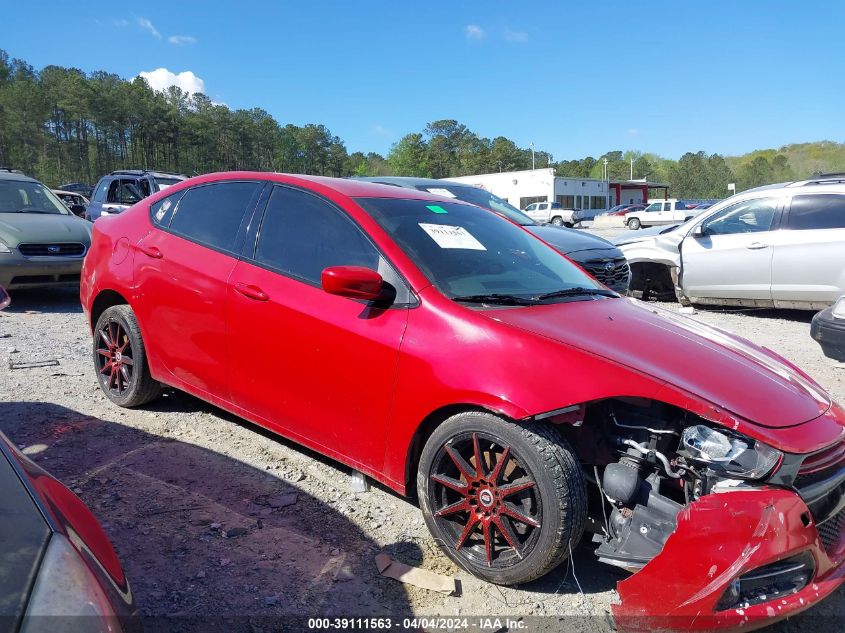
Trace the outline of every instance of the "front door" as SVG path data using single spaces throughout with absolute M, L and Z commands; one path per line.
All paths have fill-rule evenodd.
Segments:
M 701 223 L 701 235 L 694 235 L 695 229 L 681 243 L 682 274 L 681 285 L 686 295 L 691 298 L 731 298 L 771 301 L 772 232 L 775 228 L 780 205 L 779 198 L 763 198 L 736 203 L 726 208 Z
M 343 453 L 369 468 L 380 469 L 401 340 L 406 327 L 409 297 L 407 287 L 361 229 L 340 209 L 322 197 L 294 188 L 276 185 L 270 197 L 253 251 L 247 251 L 230 276 L 228 296 L 228 346 L 232 369 L 231 378 L 233 400 L 279 432 L 336 456 Z M 321 273 L 327 266 L 356 265 L 377 270 L 397 288 L 397 300 L 387 307 L 325 293 L 320 285 Z

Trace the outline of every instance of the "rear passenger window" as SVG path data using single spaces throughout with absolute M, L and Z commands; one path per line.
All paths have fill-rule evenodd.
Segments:
M 798 195 L 793 197 L 788 218 L 788 228 L 795 230 L 830 229 L 839 228 L 845 228 L 845 196 L 832 194 L 820 194 L 818 195 Z
M 322 271 L 327 267 L 339 265 L 363 266 L 378 271 L 380 254 L 357 226 L 339 210 L 317 196 L 298 190 L 276 186 L 268 203 L 261 227 L 255 257 L 257 261 L 280 271 L 320 285 Z
M 162 227 L 169 227 L 173 215 L 179 200 L 185 192 L 181 191 L 160 200 L 150 206 L 150 217 L 154 225 Z
M 170 230 L 182 236 L 213 248 L 231 252 L 235 250 L 235 244 L 245 212 L 250 208 L 261 185 L 253 182 L 228 182 L 195 187 L 188 190 L 179 201 L 169 226 Z

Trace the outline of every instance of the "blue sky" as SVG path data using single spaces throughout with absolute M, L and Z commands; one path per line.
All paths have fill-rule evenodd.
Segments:
M 675 158 L 687 150 L 733 154 L 790 143 L 827 139 L 845 142 L 845 85 L 839 65 L 845 51 L 845 3 L 804 1 L 606 2 L 429 1 L 422 3 L 390 1 L 232 2 L 72 2 L 54 1 L 4 3 L 0 47 L 40 68 L 50 64 L 113 72 L 127 78 L 163 67 L 195 87 L 199 78 L 209 96 L 234 108 L 262 107 L 282 123 L 323 123 L 344 140 L 349 150 L 387 152 L 394 141 L 436 119 L 454 117 L 482 136 L 505 135 L 524 147 L 533 142 L 559 159 L 572 159 L 616 149 L 637 149 Z

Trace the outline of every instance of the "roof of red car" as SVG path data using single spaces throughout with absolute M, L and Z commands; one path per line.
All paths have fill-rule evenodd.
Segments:
M 199 182 L 212 182 L 218 180 L 225 180 L 243 178 L 258 178 L 290 183 L 307 185 L 311 183 L 329 188 L 343 195 L 350 197 L 396 198 L 407 199 L 442 200 L 441 196 L 418 190 L 351 179 L 311 175 L 291 174 L 272 172 L 232 171 L 207 174 L 195 178 Z M 193 178 L 185 183 L 190 186 Z

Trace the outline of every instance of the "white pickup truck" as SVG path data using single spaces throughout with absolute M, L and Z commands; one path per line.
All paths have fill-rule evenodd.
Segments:
M 549 223 L 558 226 L 564 226 L 571 227 L 582 219 L 580 210 L 569 208 L 563 208 L 559 202 L 537 202 L 529 205 L 522 211 L 533 220 L 542 224 Z
M 624 216 L 626 224 L 629 229 L 636 230 L 642 227 L 682 223 L 696 215 L 694 209 L 688 209 L 686 205 L 682 200 L 674 199 L 663 200 L 650 202 L 644 210 L 629 213 Z

